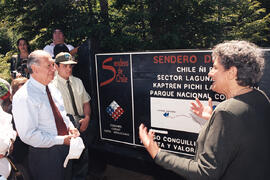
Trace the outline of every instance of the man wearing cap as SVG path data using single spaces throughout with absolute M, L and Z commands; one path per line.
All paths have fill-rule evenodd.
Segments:
M 60 44 L 64 44 L 68 47 L 69 51 L 72 55 L 75 55 L 77 53 L 78 49 L 78 47 L 74 48 L 73 46 L 69 44 L 65 44 L 65 37 L 63 32 L 62 29 L 56 28 L 55 30 L 54 28 L 53 35 L 53 41 L 50 45 L 46 45 L 43 50 L 47 52 L 53 57 L 54 57 L 54 49 L 55 45 Z
M 90 97 L 86 91 L 81 80 L 73 76 L 72 75 L 72 69 L 75 64 L 77 64 L 69 53 L 65 52 L 61 52 L 56 56 L 55 61 L 57 72 L 58 72 L 54 79 L 53 84 L 58 88 L 62 95 L 64 102 L 65 109 L 69 116 L 73 121 L 74 125 L 79 129 L 84 142 L 87 147 L 87 129 L 90 119 L 90 114 L 91 110 L 89 100 L 90 102 Z M 87 175 L 88 171 L 88 152 L 87 148 L 86 148 L 80 158 L 80 159 L 72 161 L 72 179 L 85 179 Z
M 65 170 L 63 165 L 65 159 L 68 154 L 70 142 L 71 138 L 75 138 L 79 136 L 79 132 L 70 121 L 66 114 L 61 94 L 57 89 L 57 88 L 50 83 L 53 80 L 55 71 L 54 62 L 49 53 L 42 50 L 36 50 L 30 54 L 27 64 L 27 67 L 30 74 L 30 78 L 16 93 L 13 98 L 13 106 L 12 111 L 17 131 L 19 136 L 23 142 L 29 145 L 29 166 L 33 179 L 44 180 L 52 179 L 53 180 L 63 180 L 65 175 Z

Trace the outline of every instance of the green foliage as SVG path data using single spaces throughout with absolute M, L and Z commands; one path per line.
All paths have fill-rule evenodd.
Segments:
M 12 47 L 12 43 L 10 37 L 8 36 L 7 29 L 5 28 L 0 28 L 0 48 L 1 50 L 0 54 L 4 55 L 5 54 L 9 51 L 10 51 Z
M 0 28 L 1 63 L 7 60 L 3 58 L 5 53 L 11 51 L 17 38 L 22 37 L 28 38 L 33 49 L 41 49 L 47 44 L 52 42 L 52 30 L 56 27 L 60 27 L 65 30 L 65 35 L 68 43 L 78 46 L 89 37 L 96 48 L 96 52 L 116 52 L 173 49 L 210 48 L 214 45 L 225 40 L 238 39 L 245 39 L 253 42 L 261 46 L 269 46 L 270 16 L 268 13 L 270 8 L 268 0 L 215 0 L 173 0 L 169 1 L 159 0 L 56 0 L 49 0 L 45 1 L 39 0 L 34 1 L 28 0 L 2 0 L 0 4 L 0 16 L 3 24 Z
M 4 79 L 10 82 L 11 80 L 9 68 L 9 63 L 6 62 L 10 59 L 11 55 L 11 53 L 7 53 L 7 55 L 3 56 L 5 55 L 0 55 L 0 78 Z
M 257 0 L 261 3 L 263 4 L 261 6 L 265 8 L 267 13 L 270 13 L 270 1 L 268 0 Z
M 14 39 L 11 37 L 14 36 L 11 32 L 9 32 L 7 28 L 6 28 L 4 23 L 1 23 L 0 26 L 0 78 L 2 78 L 6 80 L 10 81 L 9 68 L 9 63 L 6 62 L 10 59 L 11 55 L 14 51 L 13 49 L 14 49 L 13 45 L 14 43 Z

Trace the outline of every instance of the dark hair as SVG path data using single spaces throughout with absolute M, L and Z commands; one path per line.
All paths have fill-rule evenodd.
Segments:
M 54 59 L 57 55 L 58 54 L 61 52 L 68 52 L 69 54 L 69 50 L 68 47 L 64 44 L 57 44 L 56 46 L 55 44 L 54 51 L 54 57 L 53 57 Z
M 239 41 L 235 40 L 233 41 L 229 41 L 219 44 L 214 47 L 212 55 L 214 60 L 215 59 L 219 59 L 219 62 L 223 65 L 226 70 L 233 66 L 237 68 L 237 81 L 238 85 L 243 86 L 248 86 L 253 87 L 257 85 L 257 84 L 260 80 L 263 74 L 264 62 L 263 54 L 261 49 L 259 47 L 252 43 L 245 41 Z
M 57 27 L 53 29 L 52 33 L 53 33 L 57 30 L 58 30 L 63 33 L 64 37 L 65 35 L 65 34 L 64 30 L 60 27 Z
M 26 42 L 28 53 L 30 53 L 30 46 L 28 40 L 22 37 L 23 38 L 19 38 L 17 41 L 17 45 L 18 51 L 19 51 L 18 45 L 19 47 L 19 42 L 22 40 Z

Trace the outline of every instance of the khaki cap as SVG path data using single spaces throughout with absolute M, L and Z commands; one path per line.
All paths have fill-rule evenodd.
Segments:
M 77 62 L 73 60 L 73 58 L 70 53 L 64 52 L 62 52 L 58 54 L 57 55 L 55 58 L 55 63 L 68 64 L 77 64 Z

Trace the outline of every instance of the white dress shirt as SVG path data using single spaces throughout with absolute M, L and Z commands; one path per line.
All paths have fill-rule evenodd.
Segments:
M 59 145 L 63 144 L 64 140 L 64 136 L 58 136 L 54 117 L 49 101 L 44 85 L 35 80 L 35 79 L 31 77 L 16 93 L 13 98 L 13 106 L 12 110 L 15 123 L 17 131 L 22 141 L 34 147 L 47 148 L 51 147 L 55 145 Z M 66 114 L 61 94 L 51 83 L 48 86 L 52 96 L 53 100 L 62 116 L 67 128 L 74 128 L 73 124 L 70 121 Z
M 0 154 L 4 155 L 8 152 L 12 142 L 11 140 L 15 141 L 16 137 L 16 131 L 13 130 L 13 127 L 11 122 L 12 120 L 12 116 L 9 114 L 3 111 L 3 110 L 0 105 Z M 5 158 L 0 158 L 0 175 L 4 176 L 6 179 L 9 175 L 11 170 L 11 166 L 7 159 L 4 157 Z
M 0 154 L 6 155 L 5 154 L 8 150 L 11 143 L 11 140 L 15 141 L 16 137 L 16 132 L 17 131 L 13 130 L 12 121 L 12 116 L 9 114 L 3 111 L 2 107 L 0 105 Z
M 52 56 L 50 57 L 54 57 L 54 50 L 55 44 L 53 43 L 49 44 L 51 45 L 46 45 L 43 50 L 47 52 Z M 74 49 L 74 47 L 73 46 L 69 44 L 65 44 L 69 50 L 70 51 Z
M 91 98 L 90 97 L 88 93 L 87 93 L 81 80 L 71 75 L 69 78 L 70 84 L 73 92 L 76 105 L 77 109 L 79 115 L 82 116 L 84 115 L 83 106 L 83 104 L 89 102 Z M 72 107 L 71 99 L 68 88 L 67 87 L 67 80 L 66 80 L 57 74 L 55 77 L 55 78 L 52 83 L 56 86 L 61 93 L 62 97 L 63 97 L 65 109 L 68 114 L 70 114 L 75 115 L 73 105 Z

